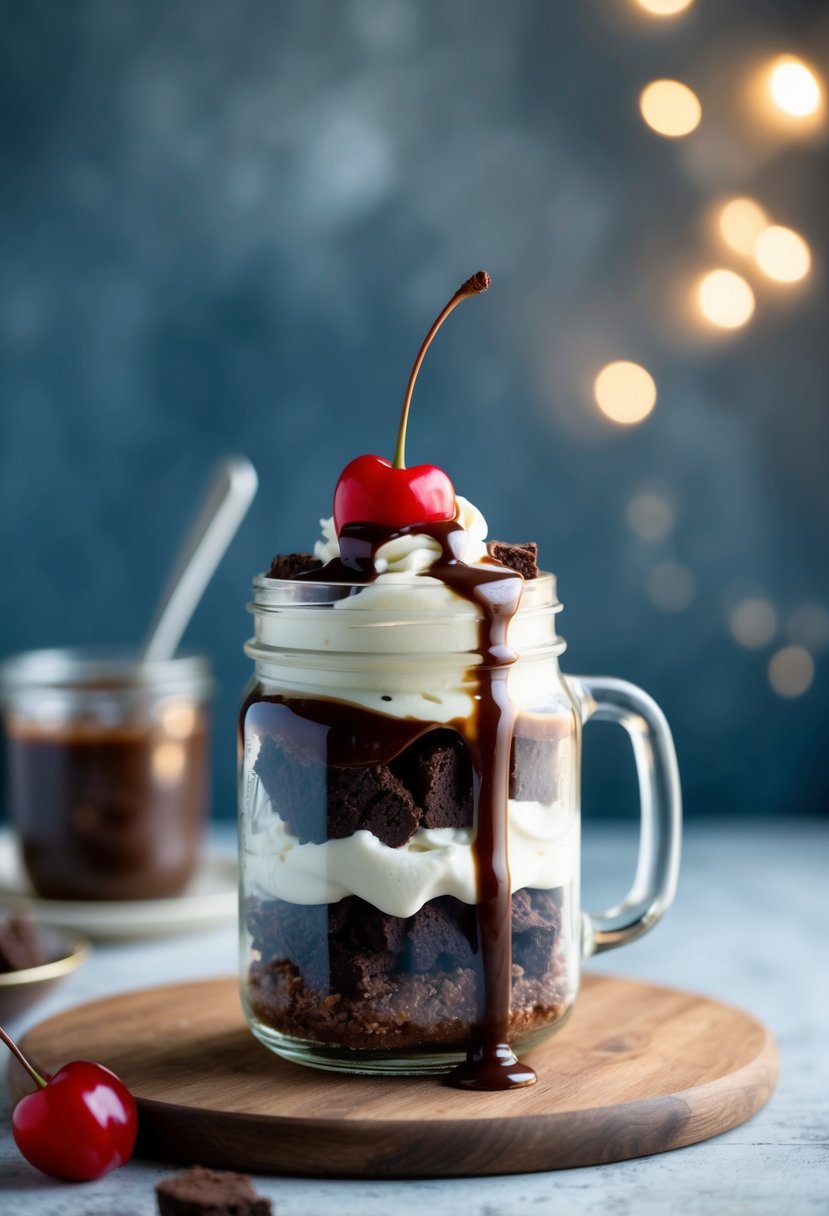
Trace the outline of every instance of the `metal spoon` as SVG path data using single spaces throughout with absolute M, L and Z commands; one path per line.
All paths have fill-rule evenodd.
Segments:
M 249 508 L 258 487 L 258 479 L 255 469 L 245 457 L 235 456 L 222 461 L 211 480 L 201 507 L 179 553 L 142 650 L 143 661 L 157 661 L 172 658 L 195 609 L 218 565 Z

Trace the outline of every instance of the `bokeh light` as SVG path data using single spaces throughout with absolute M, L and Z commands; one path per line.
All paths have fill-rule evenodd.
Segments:
M 806 692 L 813 682 L 815 670 L 814 662 L 810 654 L 804 647 L 796 645 L 788 645 L 777 651 L 770 660 L 768 671 L 768 678 L 773 691 L 782 697 L 791 698 L 797 697 Z
M 651 571 L 647 581 L 647 594 L 652 603 L 659 609 L 669 612 L 681 612 L 689 606 L 695 594 L 696 584 L 692 572 L 679 562 L 671 561 L 659 564 Z
M 814 655 L 820 655 L 829 649 L 829 610 L 818 604 L 804 604 L 793 611 L 786 624 L 786 635 L 789 641 L 806 648 Z
M 621 360 L 612 362 L 603 367 L 596 377 L 594 384 L 594 396 L 601 412 L 612 421 L 622 425 L 632 425 L 640 422 L 652 412 L 657 398 L 657 389 L 653 378 L 645 368 L 634 362 Z
M 790 117 L 804 118 L 815 114 L 822 104 L 822 89 L 816 74 L 803 61 L 791 56 L 782 56 L 773 64 L 769 77 L 769 89 L 772 100 L 779 110 Z
M 183 744 L 176 742 L 163 742 L 156 745 L 152 754 L 152 767 L 155 778 L 163 783 L 172 783 L 180 779 L 186 764 L 186 755 Z
M 761 234 L 768 225 L 768 218 L 762 207 L 751 198 L 738 197 L 732 199 L 723 205 L 719 213 L 719 229 L 724 240 L 731 249 L 743 255 L 752 255 Z
M 665 538 L 672 530 L 675 520 L 675 511 L 672 503 L 665 493 L 655 490 L 640 490 L 630 498 L 626 506 L 626 519 L 631 530 L 644 540 L 653 541 Z
M 744 326 L 751 318 L 755 309 L 755 298 L 751 287 L 745 279 L 735 272 L 725 269 L 716 269 L 704 275 L 699 281 L 696 288 L 696 297 L 699 308 L 705 319 L 715 326 L 726 329 L 735 329 Z
M 175 738 L 187 738 L 195 729 L 197 721 L 197 711 L 195 706 L 192 702 L 180 699 L 169 702 L 163 706 L 159 713 L 159 718 L 164 730 Z
M 668 17 L 676 15 L 688 9 L 694 0 L 635 0 L 639 7 L 652 15 L 662 17 Z
M 757 597 L 745 599 L 735 606 L 729 617 L 729 628 L 732 636 L 739 645 L 749 649 L 761 648 L 769 644 L 776 634 L 778 627 L 777 613 L 771 603 L 763 598 Z
M 677 138 L 688 135 L 699 125 L 702 115 L 701 105 L 695 93 L 686 85 L 676 80 L 662 79 L 650 83 L 640 94 L 640 111 L 646 123 L 657 133 L 670 138 Z
M 791 283 L 801 280 L 808 274 L 811 267 L 811 252 L 808 244 L 798 233 L 791 229 L 780 225 L 769 225 L 759 236 L 755 250 L 755 256 L 760 269 L 770 278 L 778 282 Z

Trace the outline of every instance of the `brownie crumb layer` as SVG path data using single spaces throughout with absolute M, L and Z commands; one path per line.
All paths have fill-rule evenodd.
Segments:
M 292 1036 L 360 1049 L 462 1043 L 475 1022 L 480 958 L 475 908 L 448 896 L 429 901 L 411 918 L 388 916 L 356 896 L 335 904 L 303 906 L 276 900 L 248 900 L 245 917 L 255 956 L 249 972 L 250 1002 L 262 1022 Z M 566 1006 L 566 971 L 560 939 L 561 891 L 521 890 L 512 897 L 513 986 L 512 1037 L 522 1037 L 562 1016 Z
M 471 968 L 403 975 L 376 975 L 363 980 L 352 994 L 333 992 L 324 995 L 307 984 L 289 961 L 275 961 L 269 964 L 254 962 L 249 971 L 249 993 L 253 1013 L 263 1023 L 293 1038 L 355 1050 L 424 1049 L 438 1045 L 448 1049 L 464 1049 L 477 1022 L 476 972 Z M 564 964 L 560 961 L 541 979 L 528 979 L 518 964 L 512 968 L 512 1005 L 508 1034 L 509 1040 L 514 1043 L 560 1020 L 569 1008 Z
M 487 550 L 490 556 L 521 575 L 528 580 L 536 579 L 539 574 L 539 568 L 537 563 L 538 547 L 535 542 L 509 543 L 497 541 L 487 542 Z
M 155 1188 L 160 1216 L 273 1216 L 271 1201 L 257 1195 L 248 1176 L 237 1173 L 212 1170 L 196 1166 L 186 1172 L 158 1183 Z

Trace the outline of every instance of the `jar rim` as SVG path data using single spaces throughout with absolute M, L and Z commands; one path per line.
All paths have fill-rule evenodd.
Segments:
M 356 596 L 368 587 L 382 585 L 379 580 L 371 583 L 361 582 L 331 582 L 297 579 L 274 579 L 262 573 L 254 577 L 252 584 L 254 599 L 249 607 L 252 612 L 262 608 L 326 606 Z M 557 582 L 555 574 L 541 570 L 536 578 L 526 581 L 522 607 L 561 609 L 561 604 L 557 597 Z M 395 575 L 396 586 L 405 585 L 407 593 L 424 599 L 434 592 L 435 578 L 428 579 L 428 570 L 420 574 L 412 574 L 404 583 Z M 407 608 L 407 611 L 430 611 L 425 604 Z M 441 607 L 441 614 L 445 613 L 445 607 Z M 532 600 L 531 606 L 525 601 Z
M 191 683 L 208 691 L 212 686 L 211 666 L 207 655 L 192 653 L 177 655 L 170 659 L 146 661 L 133 649 L 125 647 L 91 647 L 47 648 L 20 652 L 0 662 L 0 699 L 14 692 L 36 688 L 62 688 L 83 691 L 116 690 L 128 688 L 150 688 L 171 684 Z

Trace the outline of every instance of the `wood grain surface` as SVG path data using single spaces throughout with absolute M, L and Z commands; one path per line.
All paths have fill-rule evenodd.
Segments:
M 92 1058 L 109 1066 L 127 1083 L 139 1102 L 142 1154 L 178 1162 L 252 1171 L 338 1177 L 414 1178 L 515 1173 L 593 1165 L 666 1151 L 709 1138 L 746 1121 L 767 1102 L 777 1079 L 777 1049 L 769 1030 L 743 1011 L 690 993 L 619 978 L 586 976 L 571 1020 L 564 1030 L 526 1056 L 539 1073 L 538 1085 L 504 1094 L 475 1094 L 446 1088 L 438 1078 L 371 1078 L 322 1072 L 280 1060 L 255 1040 L 245 1024 L 234 978 L 148 989 L 90 1003 L 55 1016 L 28 1032 L 22 1046 L 39 1068 L 51 1071 L 72 1058 Z

